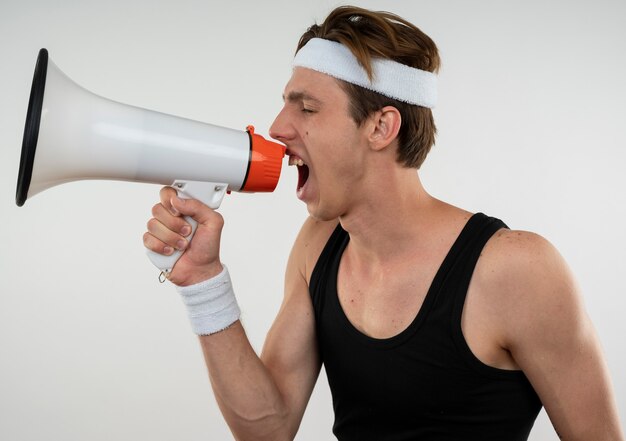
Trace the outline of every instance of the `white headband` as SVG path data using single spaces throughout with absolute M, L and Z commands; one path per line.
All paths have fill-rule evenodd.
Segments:
M 435 106 L 437 99 L 437 79 L 435 74 L 399 63 L 389 59 L 377 58 L 372 59 L 373 80 L 370 81 L 365 70 L 359 63 L 357 59 L 347 47 L 337 42 L 319 38 L 312 38 L 297 53 L 293 61 L 293 67 L 303 67 L 311 69 L 368 89 L 403 102 L 430 108 Z

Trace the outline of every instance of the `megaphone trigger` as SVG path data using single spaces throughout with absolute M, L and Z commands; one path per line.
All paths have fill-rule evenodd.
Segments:
M 179 197 L 185 199 L 197 199 L 213 209 L 219 208 L 228 188 L 228 184 L 209 182 L 176 180 L 171 186 L 176 189 Z M 161 272 L 159 279 L 160 281 L 169 274 L 178 260 L 182 255 L 184 251 L 177 250 L 172 254 L 168 256 L 157 253 L 147 249 L 147 255 L 150 260 Z M 192 230 L 187 239 L 191 241 L 197 228 L 197 222 L 189 216 L 185 216 L 185 221 L 189 223 Z

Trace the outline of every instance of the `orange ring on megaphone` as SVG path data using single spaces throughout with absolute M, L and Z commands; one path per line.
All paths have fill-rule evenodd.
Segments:
M 286 151 L 286 147 L 275 142 L 267 140 L 260 135 L 254 133 L 254 127 L 250 124 L 246 129 L 250 137 L 250 157 L 248 169 L 246 177 L 240 191 L 247 192 L 272 192 L 276 187 L 281 174 L 282 160 Z

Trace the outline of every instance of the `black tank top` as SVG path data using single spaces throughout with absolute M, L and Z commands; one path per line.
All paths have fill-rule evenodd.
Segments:
M 471 217 L 448 253 L 437 273 L 414 321 L 402 333 L 387 339 L 374 339 L 358 331 L 345 316 L 337 295 L 337 275 L 342 254 L 349 241 L 349 235 L 339 225 L 329 239 L 312 273 L 310 287 L 315 314 L 320 355 L 325 367 L 332 395 L 335 417 L 333 432 L 340 441 L 414 441 L 511 441 L 526 440 L 541 407 L 539 398 L 522 372 L 497 369 L 484 364 L 473 355 L 462 334 L 461 317 L 468 286 L 477 261 L 486 242 L 498 230 L 507 226 L 501 221 L 479 213 Z

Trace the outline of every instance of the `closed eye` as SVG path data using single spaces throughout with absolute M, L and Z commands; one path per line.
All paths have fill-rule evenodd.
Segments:
M 299 106 L 301 112 L 307 114 L 316 113 L 321 105 L 322 104 L 320 100 L 304 92 L 300 91 L 290 91 L 287 95 L 283 95 L 283 101 L 294 104 Z

